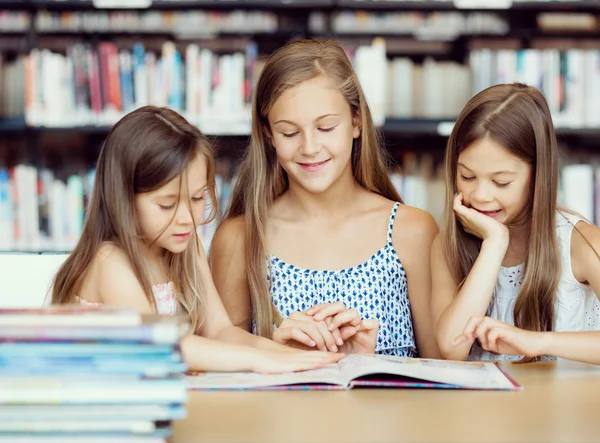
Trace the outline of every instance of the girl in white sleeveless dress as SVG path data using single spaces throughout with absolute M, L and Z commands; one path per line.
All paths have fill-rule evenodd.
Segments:
M 453 359 L 536 359 L 563 358 L 600 364 L 600 303 L 596 295 L 600 293 L 600 229 L 557 204 L 559 170 L 557 144 L 551 116 L 545 98 L 537 89 L 521 84 L 493 86 L 474 96 L 461 112 L 449 140 L 446 155 L 447 195 L 443 229 L 432 247 L 433 310 L 437 341 L 443 356 Z

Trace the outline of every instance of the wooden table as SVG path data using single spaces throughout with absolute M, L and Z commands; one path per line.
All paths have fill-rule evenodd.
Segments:
M 188 418 L 175 424 L 174 443 L 204 442 L 268 443 L 293 442 L 486 442 L 600 442 L 600 367 L 569 362 L 541 362 L 524 365 L 502 364 L 503 368 L 525 388 L 519 392 L 486 391 L 359 389 L 344 391 L 245 391 L 191 392 L 188 407 Z

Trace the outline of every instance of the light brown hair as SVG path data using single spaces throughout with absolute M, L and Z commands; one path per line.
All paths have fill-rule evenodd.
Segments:
M 461 286 L 476 261 L 481 245 L 481 240 L 465 231 L 453 212 L 453 200 L 457 192 L 457 163 L 459 154 L 468 147 L 487 136 L 530 165 L 532 174 L 531 193 L 525 212 L 515 223 L 528 223 L 527 247 L 528 255 L 525 263 L 524 276 L 514 309 L 514 320 L 517 327 L 533 331 L 550 331 L 553 327 L 555 294 L 559 283 L 561 267 L 560 254 L 556 234 L 557 199 L 559 174 L 557 141 L 550 112 L 546 100 L 538 89 L 519 83 L 492 86 L 475 95 L 466 105 L 459 116 L 448 141 L 445 160 L 447 190 L 443 230 L 443 249 L 448 266 L 456 282 Z
M 181 180 L 190 162 L 200 154 L 205 156 L 207 163 L 207 191 L 212 211 L 205 223 L 215 218 L 216 210 L 214 153 L 210 143 L 202 133 L 178 114 L 170 109 L 146 106 L 127 114 L 112 128 L 102 147 L 97 164 L 93 191 L 87 211 L 82 233 L 77 245 L 59 270 L 53 282 L 52 304 L 74 303 L 91 264 L 103 242 L 110 242 L 119 247 L 126 255 L 152 307 L 156 312 L 156 302 L 153 295 L 148 270 L 143 254 L 144 240 L 136 217 L 135 195 L 158 189 L 177 177 Z M 201 308 L 206 295 L 198 271 L 199 239 L 195 237 L 186 250 L 178 255 L 165 251 L 164 256 L 169 278 L 174 283 L 179 304 L 188 314 L 195 331 L 202 323 Z
M 246 263 L 253 318 L 257 334 L 271 338 L 274 323 L 280 322 L 270 298 L 271 282 L 267 280 L 265 234 L 268 211 L 276 200 L 288 187 L 288 176 L 278 162 L 275 150 L 269 139 L 270 129 L 268 121 L 268 114 L 276 101 L 287 90 L 301 83 L 323 75 L 333 82 L 350 107 L 352 116 L 358 120 L 361 128 L 361 135 L 353 141 L 352 160 L 352 169 L 355 180 L 366 189 L 395 201 L 402 201 L 390 179 L 371 114 L 355 72 L 349 59 L 341 46 L 332 40 L 301 40 L 286 45 L 277 50 L 268 58 L 256 86 L 252 109 L 252 132 L 248 150 L 240 167 L 236 183 L 233 189 L 231 202 L 224 220 L 244 215 L 246 228 L 245 239 Z

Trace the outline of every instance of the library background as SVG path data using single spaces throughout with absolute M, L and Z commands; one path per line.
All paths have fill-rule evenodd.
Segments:
M 597 151 L 600 135 L 600 0 L 574 1 L 466 0 L 287 0 L 93 0 L 1 0 L 0 5 L 0 252 L 15 255 L 66 252 L 77 242 L 94 176 L 94 166 L 103 140 L 112 125 L 124 114 L 144 104 L 168 106 L 180 112 L 214 140 L 218 159 L 218 181 L 221 212 L 226 208 L 233 178 L 250 133 L 249 109 L 253 88 L 265 56 L 284 43 L 297 38 L 330 37 L 340 41 L 352 59 L 386 146 L 395 163 L 389 172 L 407 203 L 429 210 L 438 220 L 442 210 L 444 183 L 441 168 L 445 145 L 457 113 L 471 96 L 489 85 L 520 80 L 543 90 L 554 116 L 561 149 L 561 200 L 596 223 L 600 222 L 600 196 L 594 191 L 600 182 Z M 215 226 L 206 226 L 203 235 L 209 243 Z

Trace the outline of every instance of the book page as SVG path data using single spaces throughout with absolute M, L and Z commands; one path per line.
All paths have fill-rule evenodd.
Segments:
M 344 381 L 337 364 L 332 364 L 322 368 L 313 370 L 281 374 L 263 374 L 247 372 L 229 373 L 210 372 L 208 373 L 191 373 L 186 377 L 188 384 L 188 389 L 196 390 L 213 389 L 250 389 L 267 388 L 297 385 L 323 384 L 340 386 L 344 385 Z
M 351 355 L 338 363 L 346 381 L 373 374 L 385 374 L 403 376 L 436 383 L 447 384 L 465 388 L 490 389 L 516 389 L 512 382 L 494 363 L 481 361 L 473 362 L 410 358 L 376 355 Z

